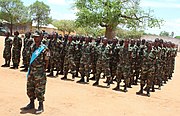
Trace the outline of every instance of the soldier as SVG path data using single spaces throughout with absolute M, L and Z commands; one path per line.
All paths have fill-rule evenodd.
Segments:
M 22 71 L 27 71 L 28 69 L 28 63 L 27 58 L 28 60 L 27 55 L 28 57 L 27 53 L 27 49 L 29 48 L 26 48 L 30 46 L 27 46 L 27 44 L 30 38 L 31 34 L 32 33 L 28 32 L 25 34 L 24 42 L 23 45 L 24 45 L 22 54 L 23 58 L 23 65 L 25 66 L 20 67 L 25 69 L 21 70 Z
M 18 68 L 20 61 L 21 52 L 22 42 L 21 38 L 18 37 L 19 33 L 17 30 L 15 33 L 14 31 L 14 37 L 15 35 L 13 42 L 12 56 L 13 66 L 13 67 L 10 68 L 12 69 L 18 69 Z
M 84 37 L 81 37 L 79 41 L 79 37 L 75 36 L 77 37 L 73 37 L 75 44 L 75 49 L 76 47 L 75 52 L 74 61 L 76 65 L 76 72 L 75 77 L 78 77 L 78 74 L 80 65 L 80 61 L 82 54 L 81 53 L 81 49 L 84 39 Z
M 66 50 L 65 49 L 68 42 L 68 35 L 64 35 L 64 40 L 63 38 L 62 45 L 63 45 L 62 49 L 60 53 L 60 55 L 61 65 L 60 63 L 61 69 L 60 67 L 61 70 L 59 74 L 63 75 L 64 63 L 65 56 L 66 54 Z
M 103 40 L 103 44 L 99 45 L 97 48 L 98 58 L 96 66 L 96 72 L 95 76 L 96 78 L 96 82 L 92 84 L 94 85 L 92 86 L 96 86 L 99 85 L 100 74 L 103 73 L 104 73 L 107 78 L 108 82 L 107 86 L 109 87 L 110 85 L 111 79 L 110 68 L 109 64 L 110 56 L 110 45 L 109 47 L 107 38 L 104 38 Z
M 71 70 L 72 78 L 73 80 L 75 77 L 76 70 L 75 72 L 76 66 L 74 61 L 75 49 L 75 44 L 72 40 L 72 36 L 68 36 L 68 42 L 65 48 L 65 52 L 63 53 L 65 53 L 64 66 L 64 70 L 63 74 L 64 72 L 64 77 L 61 78 L 61 80 L 66 80 L 67 78 L 68 73 L 69 69 Z
M 5 46 L 3 53 L 3 57 L 5 60 L 5 64 L 1 66 L 4 67 L 9 67 L 10 66 L 11 56 L 12 40 L 9 36 L 10 34 L 8 31 L 6 34 L 5 43 L 4 47 Z
M 50 57 L 49 49 L 45 45 L 41 43 L 42 38 L 41 37 L 41 33 L 39 32 L 35 32 L 37 33 L 33 34 L 34 39 L 35 43 L 32 47 L 31 50 L 32 55 L 31 58 L 29 70 L 27 76 L 27 94 L 30 100 L 30 103 L 25 107 L 21 108 L 21 110 L 28 110 L 33 109 L 35 108 L 34 104 L 34 100 L 37 98 L 39 102 L 39 106 L 35 113 L 38 114 L 42 113 L 44 110 L 43 105 L 45 90 L 46 82 L 46 78 L 45 69 L 46 69 L 48 65 L 49 55 Z
M 161 72 L 160 72 L 162 67 L 161 64 L 161 48 L 159 46 L 160 42 L 159 44 L 159 39 L 157 38 L 156 37 L 155 41 L 154 45 L 155 44 L 153 48 L 155 52 L 156 56 L 156 57 L 155 61 L 156 59 L 155 63 L 156 62 L 155 66 L 155 70 L 154 75 L 155 76 L 154 81 L 156 82 L 153 82 L 153 89 L 152 87 L 153 91 L 152 89 L 153 93 L 155 91 L 154 88 L 154 84 L 158 84 L 160 90 L 162 85 L 163 85 L 162 81 L 162 77 Z
M 123 56 L 124 52 L 123 54 L 124 50 L 124 40 L 120 40 L 119 43 L 118 47 L 119 51 L 118 52 L 118 57 L 117 55 L 118 59 L 117 66 L 116 74 L 116 78 L 117 86 L 112 90 L 119 90 L 120 89 L 120 85 L 121 81 L 123 78 L 123 69 L 122 71 L 124 61 L 123 60 Z
M 51 66 L 50 74 L 47 76 L 54 77 L 54 76 L 53 72 L 55 67 L 57 70 L 56 77 L 57 77 L 60 70 L 61 59 L 60 58 L 60 53 L 62 49 L 62 43 L 58 38 L 58 34 L 56 33 L 54 33 L 53 36 L 54 39 L 53 40 L 51 43 L 52 44 L 51 53 L 52 53 L 51 56 L 52 62 L 50 68 Z
M 79 71 L 80 69 L 81 78 L 78 82 L 77 80 L 78 83 L 85 82 L 84 76 L 85 77 L 86 75 L 87 79 L 87 82 L 89 82 L 90 72 L 91 56 L 91 53 L 92 47 L 90 43 L 89 44 L 90 38 L 89 37 L 85 37 L 85 43 L 83 43 L 81 52 L 82 56 L 80 62 L 80 67 Z
M 133 76 L 135 76 L 135 79 L 133 84 L 136 85 L 137 85 L 138 80 L 140 75 L 141 69 L 141 59 L 142 61 L 141 52 L 141 41 L 139 40 L 137 40 L 136 47 L 136 55 L 135 66 L 134 71 L 135 71 Z
M 131 59 L 130 64 L 131 62 L 130 75 L 130 79 L 129 77 L 130 81 L 128 85 L 128 87 L 132 88 L 131 87 L 131 84 L 132 86 L 135 82 L 134 77 L 134 73 L 136 68 L 136 64 L 137 52 L 137 46 L 135 44 L 135 40 L 131 40 L 130 42 L 129 49 L 130 53 L 131 51 Z
M 112 79 L 112 83 L 111 81 L 112 84 L 115 76 L 116 76 L 116 72 L 118 59 L 118 52 L 119 50 L 117 46 L 118 40 L 115 38 L 114 38 L 111 43 L 111 48 L 110 52 L 111 50 L 110 57 L 110 71 Z M 107 80 L 104 82 L 107 83 Z
M 26 51 L 25 49 L 26 53 L 26 55 L 27 61 L 26 59 L 27 63 L 28 64 L 26 64 L 28 68 L 29 66 L 31 55 L 31 49 L 30 49 L 32 44 L 33 44 L 34 41 L 33 38 L 29 38 L 31 39 L 28 39 L 26 46 Z
M 123 55 L 122 53 L 123 60 L 121 64 L 122 64 L 122 72 L 124 79 L 124 85 L 125 83 L 124 88 L 124 92 L 127 92 L 127 87 L 130 82 L 130 76 L 131 66 L 132 56 L 132 52 L 129 48 L 129 42 L 130 41 L 126 40 L 124 42 Z
M 93 77 L 89 79 L 91 80 L 95 80 L 96 78 L 95 77 L 96 71 L 96 67 L 98 56 L 97 50 L 96 50 L 99 45 L 101 41 L 101 39 L 99 36 L 92 45 L 92 49 L 91 53 L 92 51 L 91 60 L 91 66 Z
M 148 49 L 146 50 L 144 50 L 143 57 L 142 67 L 141 67 L 142 69 L 140 81 L 140 91 L 135 93 L 139 95 L 142 94 L 143 94 L 143 89 L 146 83 L 147 87 L 146 85 L 147 89 L 147 96 L 150 97 L 150 89 L 152 85 L 153 74 L 155 69 L 155 64 L 156 54 L 154 50 L 152 50 L 152 45 L 151 43 L 147 43 L 148 45 Z

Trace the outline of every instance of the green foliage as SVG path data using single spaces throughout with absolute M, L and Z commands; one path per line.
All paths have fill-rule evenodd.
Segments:
M 30 14 L 32 21 L 34 21 L 38 24 L 37 25 L 38 30 L 41 25 L 46 25 L 52 22 L 52 18 L 48 15 L 50 15 L 50 7 L 47 5 L 42 1 L 43 2 L 37 1 L 36 2 L 32 4 L 29 6 Z
M 1 15 L 4 17 L 0 17 L 7 21 L 14 23 L 18 23 L 25 22 L 29 20 L 28 17 L 27 8 L 24 6 L 22 1 L 20 0 L 2 0 L 0 1 Z
M 76 34 L 81 35 L 91 36 L 95 37 L 100 36 L 104 36 L 105 30 L 105 29 L 100 28 L 96 27 L 98 28 L 86 27 L 84 28 L 80 27 L 76 29 Z
M 75 6 L 78 10 L 78 12 L 76 14 L 77 18 L 76 23 L 78 27 L 83 27 L 87 26 L 92 27 L 99 27 L 97 26 L 105 27 L 106 29 L 106 35 L 108 31 L 113 31 L 109 33 L 111 35 L 118 25 L 122 25 L 127 27 L 128 28 L 133 29 L 149 27 L 151 28 L 154 27 L 160 27 L 162 20 L 155 18 L 151 13 L 154 11 L 150 10 L 146 12 L 140 8 L 139 3 L 140 5 L 140 0 L 76 0 L 75 5 Z
M 67 32 L 70 34 L 71 32 L 75 32 L 76 27 L 75 26 L 75 22 L 72 20 L 55 20 L 51 23 L 58 28 L 58 30 L 62 31 L 63 33 L 64 31 L 64 35 L 66 31 Z
M 164 36 L 169 37 L 170 36 L 169 32 L 163 31 L 161 32 L 160 32 L 159 36 Z
M 176 36 L 175 38 L 180 39 L 180 36 Z
M 125 30 L 118 28 L 116 31 L 117 38 L 118 37 L 122 39 L 140 39 L 142 36 L 144 32 L 145 31 L 130 30 L 132 31 Z

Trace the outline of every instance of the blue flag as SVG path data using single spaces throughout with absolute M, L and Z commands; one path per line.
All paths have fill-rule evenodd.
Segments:
M 45 48 L 48 48 L 44 45 L 41 45 L 40 47 L 33 52 L 30 60 L 30 65 L 34 62 L 34 61 L 41 53 Z M 30 67 L 28 68 L 27 79 L 30 72 Z

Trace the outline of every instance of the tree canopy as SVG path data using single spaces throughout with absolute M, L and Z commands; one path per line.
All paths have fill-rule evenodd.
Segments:
M 77 26 L 82 27 L 88 26 L 93 27 L 99 27 L 97 26 L 105 27 L 106 29 L 105 36 L 110 39 L 112 39 L 115 35 L 115 29 L 116 31 L 118 25 L 121 25 L 127 28 L 134 29 L 149 27 L 151 28 L 154 27 L 160 27 L 162 20 L 155 18 L 152 13 L 154 12 L 151 10 L 147 11 L 147 12 L 143 10 L 142 9 L 140 6 L 140 0 L 76 0 L 75 2 L 75 6 L 78 10 L 78 12 L 76 14 L 77 18 L 76 23 Z
M 43 2 L 37 1 L 36 2 L 30 5 L 29 7 L 31 19 L 33 21 L 38 24 L 37 25 L 38 31 L 40 27 L 40 26 L 45 25 L 46 25 L 52 22 L 52 18 L 50 16 L 50 7 L 47 5 L 42 1 Z
M 12 35 L 12 30 L 14 22 L 15 23 L 21 23 L 29 21 L 28 16 L 27 8 L 24 6 L 22 1 L 20 0 L 2 0 L 0 1 L 1 15 L 1 19 L 3 19 L 11 23 L 11 27 L 10 30 Z
M 58 28 L 58 30 L 62 31 L 63 33 L 64 35 L 66 31 L 67 32 L 68 32 L 69 35 L 71 32 L 75 32 L 75 22 L 72 20 L 55 20 L 51 23 Z

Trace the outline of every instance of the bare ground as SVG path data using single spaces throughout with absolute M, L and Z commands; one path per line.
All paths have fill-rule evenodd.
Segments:
M 173 80 L 170 80 L 166 85 L 162 87 L 162 90 L 158 90 L 157 89 L 155 93 L 151 93 L 151 97 L 149 98 L 145 96 L 139 96 L 135 94 L 139 89 L 139 86 L 133 86 L 133 88 L 128 89 L 128 92 L 126 93 L 119 91 L 113 91 L 112 88 L 115 87 L 115 84 L 109 88 L 103 87 L 107 85 L 101 81 L 102 87 L 92 87 L 93 80 L 88 84 L 78 84 L 74 81 L 63 81 L 59 79 L 63 76 L 59 76 L 58 78 L 48 78 L 46 89 L 46 95 L 45 93 L 46 100 L 44 103 L 45 107 L 45 111 L 42 116 L 96 116 L 119 116 L 169 116 L 171 115 L 176 116 L 180 115 L 180 70 L 180 58 L 178 53 L 176 60 L 176 64 L 175 73 L 173 76 Z M 26 94 L 26 73 L 22 72 L 20 70 L 13 70 L 8 68 L 4 68 L 0 67 L 0 116 L 5 116 L 34 115 L 33 112 L 35 111 L 21 112 L 20 108 L 24 106 L 29 102 L 28 98 Z M 4 60 L 2 57 L 4 41 L 4 37 L 0 37 L 0 64 L 4 64 Z M 36 109 L 39 103 L 36 100 Z M 76 81 L 80 79 L 77 77 Z M 67 77 L 71 79 L 71 76 Z

